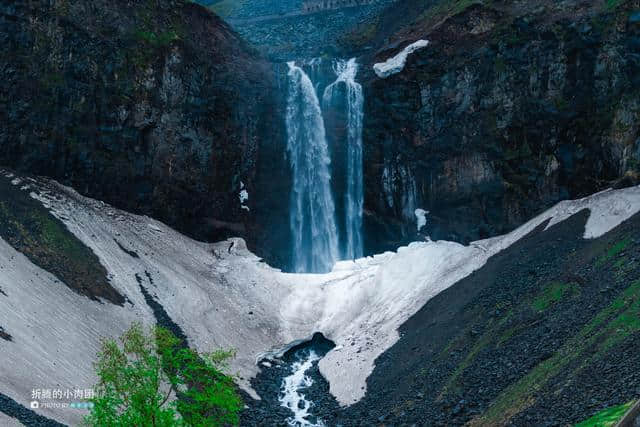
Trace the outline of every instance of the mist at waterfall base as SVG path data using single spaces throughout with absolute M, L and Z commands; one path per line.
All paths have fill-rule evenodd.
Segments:
M 287 135 L 287 156 L 292 176 L 292 187 L 290 203 L 290 230 L 292 238 L 292 271 L 297 272 L 323 273 L 330 271 L 337 260 L 363 257 L 362 220 L 363 198 L 362 131 L 364 98 L 361 85 L 355 81 L 359 66 L 353 57 L 349 60 L 333 60 L 331 82 L 322 90 L 323 83 L 321 60 L 315 59 L 299 65 L 295 62 L 288 62 L 286 123 Z M 330 152 L 325 118 L 328 114 L 345 116 L 345 136 L 331 135 L 334 152 Z M 332 165 L 332 157 L 345 166 L 338 177 Z M 322 104 L 319 95 L 322 91 Z

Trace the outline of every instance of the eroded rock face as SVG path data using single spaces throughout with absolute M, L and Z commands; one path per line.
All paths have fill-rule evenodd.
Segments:
M 424 232 L 434 237 L 467 241 L 502 233 L 560 199 L 579 197 L 615 184 L 623 178 L 628 183 L 637 182 L 639 163 L 640 83 L 640 24 L 633 18 L 634 2 L 629 1 L 614 9 L 580 8 L 576 2 L 527 8 L 512 8 L 496 2 L 489 7 L 474 5 L 435 25 L 418 26 L 402 33 L 403 42 L 390 42 L 391 47 L 370 58 L 370 64 L 383 61 L 416 39 L 429 39 L 429 46 L 411 54 L 403 71 L 385 79 L 376 78 L 370 66 L 365 68 L 365 168 L 367 245 L 369 253 L 392 247 L 401 237 L 415 239 L 415 220 L 411 214 L 416 207 L 430 211 Z
M 255 182 L 258 159 L 269 155 L 261 150 L 280 140 L 281 122 L 272 67 L 248 47 L 224 22 L 198 5 L 183 0 L 139 1 L 60 0 L 5 2 L 0 6 L 0 91 L 2 99 L 0 110 L 0 164 L 37 174 L 52 176 L 86 194 L 132 211 L 151 215 L 201 239 L 216 239 L 232 235 L 259 234 L 261 206 L 254 196 L 261 191 Z M 244 187 L 251 198 L 243 203 L 253 210 L 244 209 L 238 195 Z

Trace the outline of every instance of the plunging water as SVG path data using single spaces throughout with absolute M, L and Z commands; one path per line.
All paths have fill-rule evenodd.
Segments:
M 323 102 L 325 109 L 332 108 L 335 104 L 339 97 L 345 97 L 344 102 L 347 109 L 347 151 L 346 171 L 345 220 L 346 239 L 342 254 L 345 259 L 355 259 L 363 256 L 362 222 L 363 208 L 363 170 L 362 147 L 363 108 L 364 100 L 362 86 L 355 80 L 358 68 L 355 57 L 347 61 L 341 60 L 335 61 L 334 70 L 337 76 L 337 80 L 326 88 L 323 97 Z M 340 87 L 344 85 L 344 90 Z
M 330 160 L 321 108 L 313 84 L 304 71 L 293 62 L 289 62 L 286 124 L 288 136 L 287 150 L 292 172 L 293 185 L 291 198 L 290 225 L 293 238 L 293 268 L 295 272 L 329 272 L 338 257 L 338 238 L 335 220 L 335 208 L 330 183 Z

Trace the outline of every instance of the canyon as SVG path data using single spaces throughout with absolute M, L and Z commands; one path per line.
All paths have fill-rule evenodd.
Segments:
M 639 398 L 638 293 L 640 146 L 640 5 L 637 0 L 512 2 L 504 0 L 319 2 L 285 1 L 219 1 L 33 0 L 0 3 L 0 168 L 0 305 L 0 347 L 5 363 L 0 390 L 0 412 L 25 424 L 81 423 L 81 413 L 28 410 L 28 389 L 34 381 L 91 385 L 91 358 L 103 336 L 123 331 L 135 319 L 176 328 L 197 348 L 236 348 L 232 367 L 245 402 L 243 425 L 532 425 L 579 422 L 597 411 Z M 57 321 L 69 312 L 70 324 Z

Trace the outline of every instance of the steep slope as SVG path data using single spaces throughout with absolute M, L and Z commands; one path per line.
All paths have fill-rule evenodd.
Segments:
M 281 122 L 274 76 L 270 66 L 221 20 L 198 4 L 183 0 L 135 1 L 116 0 L 5 1 L 0 4 L 0 122 L 0 164 L 28 172 L 54 177 L 84 193 L 136 212 L 152 215 L 198 238 L 219 239 L 231 234 L 246 236 L 259 223 L 260 207 L 250 216 L 237 197 L 243 187 L 251 194 L 264 193 L 254 185 L 259 158 L 280 140 Z M 254 197 L 247 204 L 257 206 Z
M 319 371 L 328 382 L 330 392 L 341 405 L 352 405 L 363 398 L 377 399 L 381 390 L 376 383 L 367 384 L 367 378 L 374 372 L 373 382 L 386 371 L 384 350 L 405 345 L 406 329 L 400 327 L 435 296 L 461 280 L 473 280 L 473 271 L 489 268 L 504 252 L 510 261 L 518 260 L 523 239 L 548 227 L 547 236 L 579 214 L 583 224 L 566 238 L 576 245 L 603 242 L 597 238 L 640 211 L 640 187 L 600 193 L 584 200 L 564 202 L 507 235 L 463 246 L 452 242 L 419 242 L 394 252 L 337 265 L 332 273 L 321 275 L 284 274 L 267 266 L 247 250 L 240 238 L 214 244 L 198 243 L 147 217 L 133 215 L 82 196 L 49 180 L 20 178 L 3 171 L 1 179 L 40 202 L 65 226 L 63 239 L 78 240 L 93 252 L 107 273 L 108 284 L 126 299 L 120 306 L 97 296 L 80 292 L 28 253 L 22 254 L 2 237 L 0 247 L 0 328 L 10 338 L 0 339 L 0 357 L 7 362 L 0 365 L 1 393 L 19 404 L 28 405 L 32 388 L 89 388 L 95 380 L 91 364 L 102 336 L 119 335 L 135 318 L 148 324 L 170 321 L 188 337 L 190 344 L 202 350 L 231 346 L 239 351 L 231 369 L 239 374 L 239 385 L 256 398 L 251 379 L 261 370 L 256 361 L 276 355 L 320 331 L 337 345 L 319 363 Z M 83 412 L 43 407 L 37 412 L 55 420 L 76 424 Z M 248 399 L 251 416 L 267 424 L 278 421 L 260 414 L 259 403 Z M 13 217 L 21 234 L 34 235 L 38 228 L 28 221 Z M 398 368 L 415 359 L 399 354 L 391 359 Z M 19 196 L 5 190 L 6 203 Z M 606 306 L 609 299 L 608 293 L 596 303 Z M 383 383 L 388 389 L 395 382 L 384 376 Z M 527 292 L 531 287 L 523 286 L 513 291 Z M 385 404 L 376 404 L 381 412 L 389 407 Z M 366 406 L 366 414 L 379 413 Z M 0 404 L 0 412 L 12 413 Z M 421 346 L 430 341 L 420 336 Z M 447 305 L 438 304 L 439 310 L 447 310 Z M 410 327 L 413 334 L 422 329 Z M 455 332 L 444 328 L 442 334 Z
M 415 208 L 429 211 L 425 234 L 464 242 L 509 231 L 530 216 L 564 198 L 580 197 L 611 185 L 626 185 L 637 181 L 640 170 L 640 108 L 638 104 L 640 83 L 640 10 L 637 1 L 580 2 L 440 1 L 421 2 L 410 0 L 393 5 L 378 21 L 358 29 L 343 40 L 345 51 L 374 47 L 377 53 L 363 55 L 364 67 L 358 79 L 364 80 L 366 107 L 364 130 L 366 199 L 365 203 L 369 250 L 374 252 L 398 244 L 398 235 L 415 236 Z M 409 55 L 405 69 L 384 79 L 374 74 L 372 66 L 398 53 L 402 48 L 419 39 L 430 40 L 429 45 Z
M 400 328 L 401 340 L 376 361 L 376 368 L 367 383 L 368 395 L 347 411 L 345 419 L 360 416 L 366 423 L 436 425 L 571 425 L 588 418 L 603 409 L 627 403 L 640 397 L 640 218 L 637 214 L 612 231 L 595 240 L 576 240 L 590 215 L 587 211 L 579 211 L 570 218 L 546 229 L 540 227 L 492 259 L 483 267 L 432 299 Z

